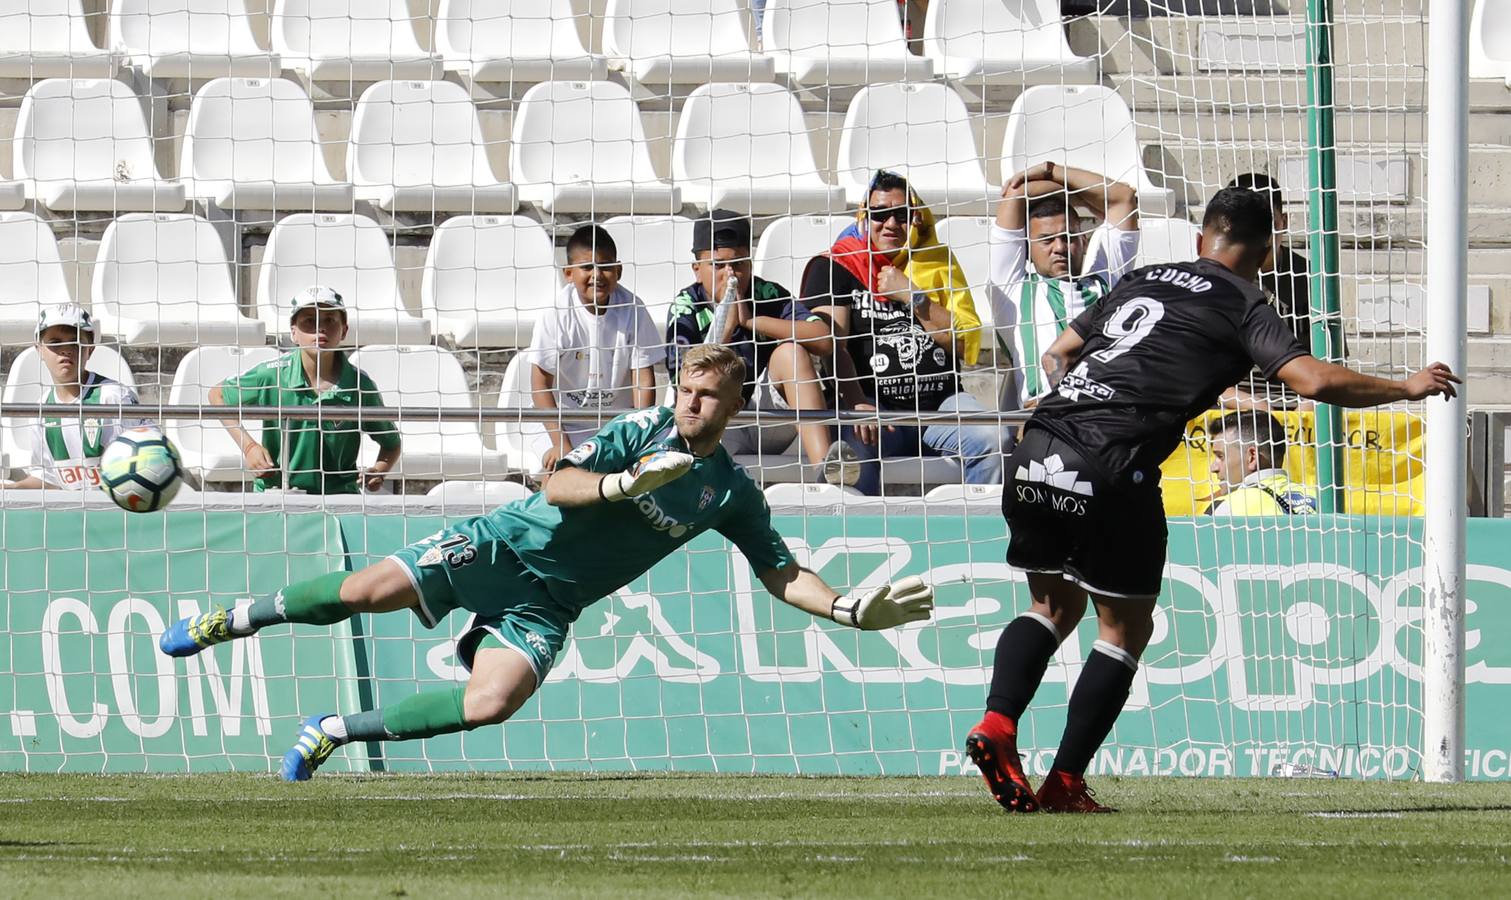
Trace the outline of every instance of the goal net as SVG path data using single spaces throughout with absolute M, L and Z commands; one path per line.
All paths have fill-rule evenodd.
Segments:
M 666 364 L 714 329 L 726 279 L 748 248 L 755 302 L 727 334 L 760 334 L 739 460 L 763 488 L 795 556 L 842 591 L 920 574 L 937 588 L 935 621 L 880 634 L 818 622 L 773 600 L 727 541 L 707 532 L 583 614 L 537 696 L 506 725 L 420 742 L 347 747 L 333 767 L 351 770 L 632 769 L 919 774 L 968 773 L 962 737 L 980 715 L 998 632 L 1029 604 L 1024 577 L 1005 566 L 999 482 L 960 454 L 969 441 L 1012 441 L 1048 326 L 1038 304 L 1120 278 L 1130 267 L 1193 259 L 1206 200 L 1236 179 L 1271 196 L 1280 217 L 1264 288 L 1310 349 L 1362 371 L 1396 378 L 1423 364 L 1426 15 L 1418 0 L 1356 0 L 1309 4 L 1245 0 L 1094 3 L 1048 0 L 713 0 L 292 2 L 248 13 L 237 3 L 114 2 L 107 17 L 78 2 L 32 0 L 29 13 L 6 14 L 0 91 L 15 137 L 0 225 L 3 451 L 9 474 L 87 490 L 0 489 L 0 768 L 36 771 L 267 771 L 307 715 L 375 708 L 466 680 L 454 640 L 467 623 L 460 612 L 431 629 L 407 612 L 360 618 L 334 628 L 281 627 L 180 663 L 156 652 L 156 636 L 178 617 L 272 593 L 294 580 L 370 564 L 459 520 L 532 495 L 549 460 L 581 444 L 618 409 L 670 397 Z M 1411 778 L 1421 747 L 1423 428 L 1416 405 L 1342 414 L 1250 377 L 1232 401 L 1276 420 L 1283 443 L 1223 439 L 1227 455 L 1253 454 L 1295 515 L 1206 516 L 1225 490 L 1211 463 L 1220 410 L 1199 419 L 1162 471 L 1171 542 L 1165 589 L 1129 705 L 1091 770 L 1099 774 L 1269 775 L 1295 763 L 1352 777 Z M 34 327 L 41 309 L 70 302 L 92 311 L 96 340 L 86 368 L 130 387 L 178 446 L 194 481 L 164 514 L 127 514 L 109 504 L 82 455 L 123 409 L 70 413 Z M 947 313 L 955 333 L 937 341 L 866 314 L 869 292 L 814 291 L 814 261 L 890 227 L 878 170 L 903 175 L 927 212 L 901 201 L 904 242 L 890 260 Z M 799 434 L 788 408 L 854 406 L 841 381 L 860 366 L 856 387 L 894 416 L 859 492 L 825 486 L 820 463 L 837 421 Z M 1030 773 L 1048 769 L 1096 625 L 1088 618 L 1058 653 L 1020 733 Z M 1071 212 L 1058 243 L 1032 209 L 1020 236 L 994 224 L 1003 183 L 1049 161 Z M 296 300 L 316 284 L 340 295 L 351 353 L 334 372 L 306 369 Z M 849 333 L 880 328 L 865 351 L 800 338 L 799 327 L 836 318 Z M 716 208 L 749 216 L 748 247 L 713 215 Z M 736 264 L 694 268 L 696 243 Z M 387 477 L 384 442 L 397 433 L 403 448 Z M 1010 243 L 1020 248 L 1016 271 L 997 271 Z M 1136 191 L 1136 218 L 1114 194 Z

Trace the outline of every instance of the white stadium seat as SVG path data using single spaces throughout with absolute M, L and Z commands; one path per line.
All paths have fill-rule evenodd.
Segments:
M 1155 214 L 1167 214 L 1173 202 L 1172 191 L 1153 185 L 1140 159 L 1134 122 L 1128 106 L 1116 92 L 1101 85 L 1060 87 L 1047 85 L 1029 88 L 1014 102 L 1008 121 L 1001 152 L 1003 179 L 1027 167 L 1046 161 L 1081 168 L 1130 185 L 1138 189 L 1140 210 Z
M 544 426 L 537 422 L 500 422 L 495 425 L 496 445 L 512 469 L 533 475 L 541 472 L 540 439 L 545 432 Z M 530 367 L 525 363 L 524 354 L 515 354 L 506 367 L 496 407 L 502 410 L 530 409 L 534 407 L 530 383 Z
M 489 164 L 477 112 L 465 87 L 444 81 L 379 81 L 365 90 L 356 104 L 351 129 L 348 163 L 358 199 L 371 201 L 386 211 L 407 212 L 445 211 L 511 214 L 518 206 L 513 186 L 498 179 Z
M 1185 219 L 1141 217 L 1139 221 L 1140 238 L 1137 265 L 1143 266 L 1161 263 L 1193 261 L 1197 259 L 1196 240 L 1201 231 L 1200 227 Z
M 514 114 L 510 157 L 511 177 L 522 199 L 552 213 L 586 213 L 592 215 L 633 212 L 669 214 L 680 208 L 679 191 L 657 177 L 650 157 L 638 108 L 623 85 L 608 82 L 545 82 L 526 91 Z
M 277 0 L 271 23 L 272 46 L 284 67 L 304 73 L 311 81 L 363 82 L 390 79 L 431 79 L 441 76 L 440 58 L 419 46 L 407 0 Z
M 453 342 L 458 347 L 528 347 L 539 312 L 553 307 L 561 284 L 552 239 L 540 224 L 521 216 L 457 216 L 437 227 L 430 243 L 421 285 L 422 308 L 436 336 Z
M 644 302 L 655 325 L 664 332 L 671 303 L 679 291 L 693 281 L 691 266 L 693 222 L 688 219 L 669 216 L 623 216 L 609 219 L 601 223 L 614 239 L 623 268 L 621 283 Z
M 945 484 L 930 489 L 922 498 L 929 503 L 958 505 L 963 504 L 968 506 L 983 505 L 999 509 L 1002 502 L 1003 485 L 965 484 Z
M 870 181 L 877 169 L 888 169 L 903 174 L 936 215 L 978 215 L 986 213 L 999 191 L 988 184 L 976 147 L 968 112 L 961 96 L 941 83 L 895 83 L 869 86 L 859 91 L 851 102 L 844 121 L 837 164 L 838 178 L 850 203 L 863 203 Z
M 880 506 L 886 502 L 884 498 L 864 495 L 853 488 L 843 487 L 822 483 L 788 483 L 772 484 L 763 490 L 769 506 L 780 507 Z
M 553 80 L 591 80 L 607 78 L 608 66 L 604 56 L 589 53 L 584 47 L 575 22 L 571 0 L 442 0 L 436 27 L 436 45 L 446 69 L 477 82 L 530 84 Z
M 1061 20 L 1059 0 L 937 0 L 929 5 L 924 26 L 924 54 L 934 61 L 936 74 L 968 86 L 1095 83 L 1100 75 L 1096 58 L 1080 57 L 1071 50 Z
M 277 58 L 256 44 L 243 0 L 115 0 L 109 17 L 113 47 L 150 78 L 206 79 L 230 76 L 269 77 L 278 74 L 280 66 Z
M 854 217 L 842 215 L 820 216 L 789 216 L 773 220 L 761 234 L 754 255 L 754 272 L 765 280 L 780 284 L 795 295 L 801 291 L 801 280 L 807 264 L 814 256 L 826 252 L 845 228 L 855 221 Z
M 101 49 L 90 39 L 82 0 L 0 0 L 0 77 L 30 79 L 56 77 L 94 78 L 112 76 L 117 68 L 118 60 L 110 53 Z
M 51 228 L 31 213 L 0 214 L 0 343 L 13 345 L 33 342 L 41 308 L 72 302 L 67 279 L 60 257 L 58 242 Z
M 671 84 L 772 81 L 775 72 L 771 58 L 752 52 L 748 7 L 737 0 L 608 0 L 603 27 L 605 54 L 632 79 L 652 89 Z
M 349 214 L 303 213 L 282 218 L 272 229 L 264 252 L 257 292 L 258 313 L 272 335 L 281 336 L 289 334 L 289 303 L 296 292 L 316 284 L 330 287 L 344 297 L 350 330 L 347 342 L 354 344 L 426 344 L 430 339 L 430 323 L 407 312 L 401 299 L 388 236 L 377 223 L 366 217 Z
M 763 50 L 773 59 L 776 72 L 804 86 L 862 85 L 904 80 L 926 80 L 933 76 L 933 61 L 908 52 L 895 0 L 767 0 L 762 31 Z
M 511 502 L 526 499 L 534 492 L 519 482 L 447 480 L 439 483 L 425 495 L 438 500 L 446 513 L 461 513 L 471 515 L 480 515 Z
M 207 83 L 193 97 L 183 144 L 181 169 L 190 195 L 225 210 L 351 211 L 354 187 L 337 181 L 330 172 L 315 129 L 313 104 L 302 86 L 283 78 L 222 78 Z
M 278 358 L 278 349 L 271 347 L 230 347 L 211 346 L 196 348 L 185 355 L 174 375 L 167 403 L 207 407 L 211 390 L 231 377 L 241 374 L 254 366 Z M 186 467 L 206 481 L 245 481 L 251 476 L 245 468 L 242 453 L 224 427 L 215 419 L 207 418 L 203 421 L 174 419 L 165 421 L 166 433 L 179 449 Z M 257 440 L 261 441 L 262 419 L 245 419 L 239 424 Z
M 132 345 L 191 345 L 214 344 L 261 345 L 265 338 L 265 324 L 240 313 L 227 247 L 211 222 L 189 214 L 132 213 L 117 218 L 105 229 L 93 270 L 92 293 L 94 307 L 102 332 Z
M 366 346 L 353 353 L 350 361 L 369 376 L 383 395 L 384 405 L 406 408 L 419 407 L 476 408 L 460 362 L 451 353 L 433 346 Z M 506 470 L 502 454 L 483 445 L 480 427 L 482 421 L 427 421 L 419 417 L 407 417 L 398 421 L 404 445 L 396 472 L 410 478 L 501 476 Z M 376 445 L 365 441 L 360 464 L 369 465 L 376 455 Z
M 1469 39 L 1469 77 L 1474 78 L 1502 78 L 1511 87 L 1511 7 L 1502 0 L 1476 0 L 1471 19 Z
M 12 147 L 16 178 L 26 181 L 27 196 L 51 210 L 162 211 L 180 211 L 186 203 L 183 185 L 160 179 L 154 159 L 152 139 L 141 102 L 126 84 L 112 79 L 47 79 L 31 87 L 22 102 Z
M 722 208 L 744 213 L 763 214 L 798 212 L 822 212 L 843 207 L 843 191 L 824 182 L 818 171 L 800 104 L 788 90 L 775 84 L 711 84 L 698 87 L 689 96 L 680 115 L 672 156 L 673 181 L 681 190 L 682 200 L 711 209 Z
M 992 326 L 992 310 L 987 295 L 990 278 L 990 219 L 986 217 L 953 216 L 939 220 L 936 229 L 938 240 L 954 254 L 961 266 L 973 295 L 976 310 L 985 329 Z
M 53 383 L 34 345 L 26 347 L 15 359 L 6 377 L 4 387 L 0 394 L 0 402 L 8 406 L 15 405 L 40 404 Z M 10 466 L 20 469 L 31 464 L 30 449 L 19 435 L 36 419 L 12 416 L 0 419 L 0 454 L 6 457 Z M 87 370 L 113 379 L 134 389 L 137 385 L 135 377 L 118 351 L 107 345 L 98 345 L 94 349 L 86 366 Z

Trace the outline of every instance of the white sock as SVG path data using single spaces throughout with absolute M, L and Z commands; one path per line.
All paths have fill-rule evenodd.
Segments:
M 228 627 L 231 632 L 238 635 L 251 635 L 256 629 L 252 627 L 249 621 L 249 609 L 252 601 L 243 601 L 235 604 L 229 615 Z
M 348 740 L 348 734 L 346 726 L 341 716 L 332 714 L 321 719 L 319 726 L 331 739 L 339 743 Z

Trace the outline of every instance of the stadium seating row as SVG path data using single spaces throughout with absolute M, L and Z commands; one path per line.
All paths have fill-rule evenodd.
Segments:
M 369 217 L 331 213 L 289 215 L 274 225 L 263 255 L 254 319 L 242 313 L 226 238 L 210 221 L 190 214 L 132 213 L 115 218 L 106 229 L 91 271 L 91 306 L 106 338 L 135 346 L 263 345 L 267 337 L 287 335 L 286 299 L 313 282 L 333 287 L 347 300 L 354 344 L 425 344 L 436 338 L 462 348 L 527 346 L 538 314 L 556 303 L 560 277 L 553 240 L 542 225 L 522 216 L 456 216 L 437 226 L 430 242 L 420 285 L 420 316 L 413 315 L 405 306 L 387 232 Z M 69 302 L 72 298 L 56 238 L 48 224 L 30 213 L 0 213 L 0 344 L 30 342 L 39 306 Z M 647 302 L 653 321 L 662 323 L 675 293 L 689 281 L 692 220 L 676 217 L 622 217 L 605 220 L 624 262 L 623 283 Z M 796 290 L 806 260 L 826 250 L 850 220 L 847 216 L 799 216 L 778 218 L 767 226 L 754 251 L 756 274 Z M 985 286 L 989 270 L 990 235 L 987 218 L 956 216 L 940 220 L 939 237 L 957 255 L 972 286 Z M 1144 218 L 1142 263 L 1194 258 L 1196 227 L 1186 220 Z M 990 305 L 982 298 L 976 308 L 990 327 Z
M 308 94 L 287 79 L 235 77 L 211 80 L 192 99 L 177 182 L 159 176 L 144 108 L 129 86 L 115 79 L 47 79 L 33 86 L 23 100 L 14 138 L 16 183 L 0 192 L 14 209 L 28 198 L 53 211 L 175 212 L 194 199 L 228 210 L 349 211 L 358 199 L 392 212 L 512 213 L 523 199 L 546 213 L 675 213 L 684 203 L 761 214 L 830 212 L 861 201 L 872 173 L 880 167 L 905 172 L 926 201 L 951 214 L 984 214 L 997 195 L 978 156 L 967 105 L 955 91 L 939 83 L 879 83 L 860 90 L 849 105 L 839 146 L 838 185 L 827 184 L 819 172 L 798 99 L 775 84 L 707 84 L 694 89 L 681 112 L 673 145 L 671 182 L 662 181 L 654 170 L 638 108 L 625 86 L 609 82 L 545 82 L 527 90 L 514 112 L 508 181 L 499 180 L 490 166 L 478 116 L 464 87 L 445 81 L 379 81 L 356 101 L 347 153 L 351 184 L 336 181 L 324 159 Z M 1171 191 L 1154 185 L 1140 162 L 1132 114 L 1120 96 L 1105 86 L 1041 86 L 1027 90 L 1014 102 L 1000 152 L 1004 172 L 1048 159 L 1093 171 L 1138 187 L 1145 210 L 1168 210 Z
M 94 46 L 86 30 L 82 0 L 6 0 L 0 4 L 0 77 L 110 76 L 123 62 L 154 78 L 272 77 L 286 68 L 314 81 L 428 80 L 450 71 L 479 82 L 525 83 L 605 78 L 612 66 L 644 85 L 769 81 L 780 74 L 802 85 L 852 85 L 941 76 L 976 83 L 1095 82 L 1097 61 L 1073 54 L 1062 31 L 1057 0 L 935 0 L 924 24 L 925 57 L 908 52 L 894 0 L 766 0 L 760 52 L 756 51 L 746 0 L 608 0 L 603 26 L 604 55 L 588 53 L 570 0 L 442 0 L 433 28 L 435 52 L 421 47 L 406 0 L 278 0 L 272 9 L 271 52 L 258 46 L 242 0 L 115 0 L 110 13 L 108 51 Z
M 479 421 L 427 421 L 410 417 L 399 421 L 404 450 L 395 474 L 414 479 L 497 479 L 511 473 L 538 473 L 542 468 L 532 438 L 543 430 L 539 424 L 513 421 L 486 426 Z M 390 406 L 476 409 L 478 405 L 457 356 L 434 346 L 368 346 L 354 352 L 351 361 L 370 376 Z M 216 347 L 199 347 L 182 358 L 168 393 L 167 404 L 207 406 L 210 390 L 227 379 L 278 355 L 273 347 Z M 240 452 L 226 430 L 214 421 L 168 420 L 164 428 L 180 450 L 187 466 L 209 482 L 241 481 L 248 477 Z M 882 460 L 882 480 L 885 485 L 945 485 L 962 483 L 958 462 L 940 458 L 899 457 Z M 27 348 L 12 362 L 0 398 L 7 406 L 39 403 L 43 399 L 47 377 L 35 348 Z M 794 454 L 736 457 L 766 483 L 800 482 L 801 466 Z M 496 406 L 504 411 L 531 408 L 527 371 L 518 355 L 509 363 Z M 136 388 L 137 379 L 122 356 L 108 345 L 101 345 L 92 354 L 87 368 Z M 29 449 L 16 439 L 24 420 L 0 418 L 0 452 L 12 467 L 24 467 L 30 463 Z M 361 465 L 372 463 L 376 446 L 365 441 Z M 260 441 L 261 422 L 248 420 L 241 424 Z M 492 441 L 484 440 L 491 429 Z

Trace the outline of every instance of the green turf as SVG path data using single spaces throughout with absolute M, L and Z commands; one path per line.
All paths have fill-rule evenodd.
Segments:
M 1073 897 L 1394 896 L 1499 896 L 1511 883 L 1511 784 L 1453 786 L 1292 780 L 1106 779 L 1098 796 L 1124 810 L 1117 816 L 1005 815 L 974 780 L 962 778 L 825 778 L 625 775 L 324 777 L 300 786 L 234 775 L 189 777 L 0 775 L 0 895 L 8 896 L 434 896 L 815 896 L 976 897 L 1005 895 Z

